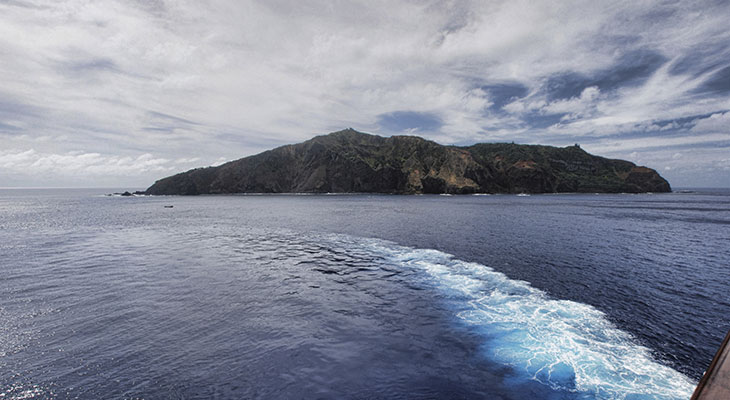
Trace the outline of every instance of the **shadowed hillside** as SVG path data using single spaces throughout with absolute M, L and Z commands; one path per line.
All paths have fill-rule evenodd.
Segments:
M 546 146 L 497 143 L 493 144 L 477 144 L 467 147 L 445 146 L 416 136 L 396 136 L 385 138 L 348 129 L 311 139 L 302 143 L 280 147 L 218 166 L 195 169 L 159 180 L 146 190 L 149 195 L 184 195 L 238 193 L 336 193 L 365 192 L 411 194 L 418 193 L 448 193 L 457 194 L 480 193 L 631 192 L 670 192 L 670 184 L 653 169 L 638 166 L 628 161 L 607 159 L 589 154 L 577 146 L 562 148 Z

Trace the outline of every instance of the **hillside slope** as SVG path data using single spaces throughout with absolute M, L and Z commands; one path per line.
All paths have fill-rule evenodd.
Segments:
M 199 168 L 159 180 L 146 190 L 149 195 L 184 195 L 238 193 L 339 193 L 362 192 L 410 194 L 415 193 L 523 193 L 588 192 L 616 193 L 670 192 L 670 184 L 652 169 L 638 166 L 628 161 L 613 160 L 591 155 L 576 146 L 561 148 L 548 146 L 505 144 L 477 144 L 467 147 L 445 146 L 414 136 L 396 136 L 385 138 L 348 129 L 311 139 L 302 143 L 284 146 L 215 167 Z

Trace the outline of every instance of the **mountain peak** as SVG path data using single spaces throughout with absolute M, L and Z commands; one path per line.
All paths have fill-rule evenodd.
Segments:
M 654 170 L 637 166 L 627 161 L 608 159 L 592 155 L 575 146 L 560 148 L 547 146 L 500 143 L 482 143 L 467 147 L 445 146 L 417 136 L 393 136 L 388 138 L 347 129 L 320 136 L 299 144 L 284 146 L 256 155 L 230 162 L 220 166 L 193 170 L 156 181 L 146 192 L 153 194 L 275 193 L 300 192 L 450 193 L 522 193 L 589 192 L 665 192 L 670 190 L 669 184 Z

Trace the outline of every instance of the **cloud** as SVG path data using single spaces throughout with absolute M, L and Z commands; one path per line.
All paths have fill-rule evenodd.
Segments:
M 83 186 L 84 182 L 95 181 L 105 182 L 106 185 L 117 186 L 121 184 L 133 184 L 129 177 L 145 176 L 149 179 L 155 176 L 169 174 L 181 168 L 189 169 L 196 165 L 200 158 L 185 158 L 174 160 L 163 158 L 157 158 L 148 153 L 133 156 L 117 156 L 75 151 L 58 154 L 42 152 L 31 149 L 26 150 L 0 150 L 0 170 L 15 182 L 26 182 L 30 180 L 52 186 L 64 185 L 77 186 Z
M 491 102 L 491 107 L 496 111 L 500 111 L 504 106 L 513 102 L 525 96 L 528 92 L 528 88 L 518 83 L 499 83 L 495 84 L 485 85 L 480 88 L 487 93 Z
M 505 105 L 504 109 L 515 114 L 522 114 L 529 124 L 531 115 L 534 124 L 535 115 L 544 116 L 557 116 L 549 119 L 556 122 L 580 119 L 584 121 L 587 116 L 596 114 L 597 102 L 601 92 L 597 86 L 591 86 L 583 89 L 577 96 L 569 98 L 562 98 L 549 102 L 544 100 L 532 101 L 526 101 L 518 100 L 512 103 Z
M 723 113 L 716 113 L 704 118 L 694 121 L 694 125 L 690 130 L 693 132 L 716 132 L 723 133 L 730 136 L 730 112 L 725 112 Z
M 609 139 L 594 142 L 584 147 L 590 151 L 600 154 L 608 154 L 620 152 L 627 152 L 631 150 L 660 148 L 661 149 L 683 147 L 690 145 L 705 145 L 709 143 L 722 143 L 725 147 L 730 146 L 730 134 L 724 133 L 715 133 L 692 136 L 664 137 L 659 140 L 655 137 L 645 137 L 628 139 L 624 139 L 620 141 Z
M 113 175 L 136 174 L 148 172 L 166 172 L 171 170 L 170 160 L 162 158 L 155 158 L 150 154 L 142 154 L 135 158 L 131 157 L 107 156 L 97 153 L 70 152 L 62 154 L 41 153 L 33 149 L 23 151 L 0 151 L 0 168 L 20 174 L 30 171 L 41 174 L 56 174 L 63 175 L 80 174 L 86 177 L 101 175 Z
M 660 149 L 652 148 L 647 151 L 639 150 L 631 152 L 625 158 L 640 165 L 650 165 L 659 170 L 662 175 L 669 180 L 673 187 L 730 187 L 730 144 L 726 143 L 723 147 L 711 143 L 707 145 L 700 145 L 682 149 L 678 152 L 673 148 Z
M 387 131 L 394 132 L 402 132 L 406 131 L 412 133 L 423 131 L 427 132 L 432 131 L 437 131 L 443 124 L 438 115 L 424 112 L 404 111 L 398 111 L 389 113 L 378 115 L 378 125 Z
M 134 161 L 143 153 L 157 160 L 199 159 L 200 164 L 234 159 L 286 143 L 297 142 L 318 134 L 349 127 L 381 134 L 416 133 L 446 144 L 501 140 L 547 144 L 586 143 L 628 139 L 615 156 L 626 156 L 647 142 L 661 143 L 659 133 L 682 138 L 683 147 L 703 146 L 703 136 L 728 132 L 719 124 L 682 119 L 719 114 L 729 111 L 730 32 L 725 28 L 730 10 L 717 2 L 532 2 L 519 0 L 445 2 L 430 0 L 396 2 L 377 1 L 239 1 L 229 0 L 173 1 L 70 0 L 62 2 L 32 1 L 0 3 L 0 149 L 34 149 L 40 154 L 66 156 L 72 151 Z M 142 186 L 167 172 L 98 162 L 134 177 Z M 41 163 L 27 166 L 40 174 L 55 174 Z M 11 167 L 1 167 L 0 178 L 8 175 Z M 179 170 L 171 160 L 165 167 Z

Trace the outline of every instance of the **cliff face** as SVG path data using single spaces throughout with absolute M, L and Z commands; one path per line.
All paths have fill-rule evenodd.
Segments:
M 350 129 L 314 138 L 299 144 L 285 146 L 227 163 L 220 166 L 196 169 L 159 180 L 147 190 L 148 195 L 176 194 L 183 195 L 237 193 L 311 193 L 344 192 L 407 193 L 523 193 L 586 192 L 616 193 L 621 192 L 669 192 L 671 187 L 656 171 L 621 160 L 613 160 L 591 155 L 576 146 L 561 148 L 545 146 L 506 144 L 478 144 L 467 147 L 444 146 L 415 136 L 395 136 L 387 138 L 362 133 Z

